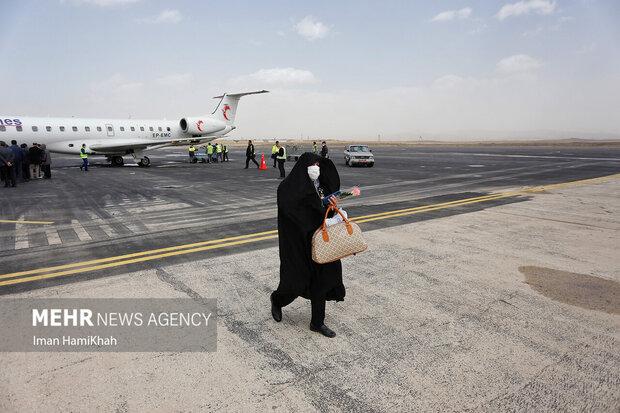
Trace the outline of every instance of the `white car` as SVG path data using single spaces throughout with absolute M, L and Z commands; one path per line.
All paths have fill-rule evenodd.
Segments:
M 349 145 L 345 147 L 344 153 L 345 165 L 350 166 L 359 165 L 363 165 L 371 167 L 374 166 L 375 161 L 374 156 L 368 146 L 364 145 Z

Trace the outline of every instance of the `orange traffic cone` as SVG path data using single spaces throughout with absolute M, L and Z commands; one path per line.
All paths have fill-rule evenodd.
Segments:
M 259 170 L 266 170 L 268 169 L 266 164 L 265 159 L 264 153 L 262 153 L 261 156 L 261 161 L 260 165 Z

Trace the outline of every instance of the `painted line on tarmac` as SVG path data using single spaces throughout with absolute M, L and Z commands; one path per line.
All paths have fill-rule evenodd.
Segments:
M 0 286 L 11 285 L 105 269 L 181 255 L 269 240 L 277 238 L 277 230 L 256 233 L 164 248 L 87 261 L 0 275 Z M 481 196 L 435 204 L 385 212 L 352 218 L 354 222 L 361 223 L 410 215 L 501 199 L 548 190 L 584 184 L 600 183 L 620 178 L 620 174 L 608 176 L 526 188 L 519 190 Z
M 170 252 L 162 254 L 147 256 L 122 261 L 118 261 L 94 266 L 63 271 L 27 277 L 17 278 L 4 281 L 0 281 L 0 286 L 16 284 L 76 274 L 91 271 L 95 271 L 103 269 L 116 267 L 136 263 L 180 255 L 220 248 L 245 244 L 270 239 L 277 238 L 277 234 L 253 238 L 237 241 L 221 243 L 212 245 Z
M 72 268 L 88 266 L 102 263 L 155 254 L 207 245 L 223 243 L 238 240 L 263 236 L 268 235 L 277 234 L 277 230 L 273 230 L 256 233 L 237 236 L 182 245 L 150 250 L 110 257 L 79 262 L 62 265 L 17 272 L 8 274 L 0 275 L 0 279 L 12 278 L 20 276 L 29 275 Z
M 170 257 L 204 251 L 239 245 L 277 238 L 277 230 L 263 232 L 224 239 L 207 241 L 129 254 L 51 267 L 18 272 L 0 275 L 0 286 L 10 285 L 23 283 L 99 270 Z M 424 206 L 413 211 L 397 214 L 393 211 L 391 215 L 370 218 L 368 221 L 391 218 L 395 216 L 409 215 L 430 210 L 444 209 L 461 205 L 487 201 L 499 197 L 497 196 L 508 197 L 500 194 L 491 198 L 487 196 L 483 197 L 467 198 L 459 201 L 453 201 L 449 203 L 435 204 Z M 351 220 L 358 222 L 359 217 Z M 239 239 L 234 241 L 231 239 Z
M 517 196 L 518 194 L 507 193 L 505 194 L 499 194 L 495 196 L 481 199 L 465 199 L 464 202 L 449 204 L 451 205 L 430 205 L 423 209 L 407 211 L 403 212 L 389 214 L 389 215 L 373 217 L 361 219 L 357 218 L 352 220 L 357 223 L 362 223 L 385 219 L 411 215 L 423 212 L 427 212 L 466 205 L 483 202 L 493 201 L 494 200 Z
M 15 220 L 0 220 L 0 223 L 11 223 L 22 224 L 43 225 L 50 225 L 55 223 L 52 221 L 35 221 Z
M 424 210 L 431 207 L 440 207 L 446 206 L 446 207 L 462 203 L 465 201 L 470 201 L 477 200 L 482 201 L 489 200 L 489 198 L 495 198 L 501 194 L 490 194 L 490 195 L 468 198 L 452 201 L 436 204 L 424 205 L 405 209 L 389 211 L 385 212 L 367 215 L 359 216 L 353 218 L 350 220 L 357 222 L 367 218 L 382 217 L 399 213 L 403 213 L 408 212 Z

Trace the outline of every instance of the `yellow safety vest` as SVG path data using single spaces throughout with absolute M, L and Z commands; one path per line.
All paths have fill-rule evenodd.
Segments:
M 283 154 L 282 155 L 278 155 L 276 158 L 279 160 L 286 160 L 286 148 L 284 147 L 282 147 L 283 151 Z M 279 150 L 278 151 L 279 153 Z
M 277 154 L 279 150 L 277 146 L 275 145 L 273 145 L 272 148 L 272 154 Z
M 222 149 L 220 144 L 217 144 L 216 147 L 216 151 L 217 153 L 221 153 Z
M 193 146 L 190 146 L 189 148 L 189 152 L 195 152 L 196 150 L 197 149 Z
M 208 145 L 207 148 L 207 153 L 209 154 L 213 154 L 213 149 L 212 145 Z
M 85 149 L 83 148 L 81 148 L 80 153 L 80 158 L 84 159 L 88 158 L 88 154 L 87 154 Z

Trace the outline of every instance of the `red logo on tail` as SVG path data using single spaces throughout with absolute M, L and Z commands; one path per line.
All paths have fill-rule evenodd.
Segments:
M 227 111 L 231 110 L 231 107 L 227 104 L 225 104 L 222 109 L 222 112 L 224 117 L 227 121 L 231 120 L 228 118 Z

